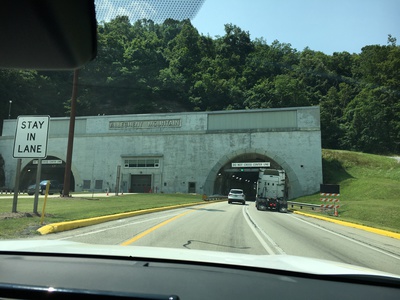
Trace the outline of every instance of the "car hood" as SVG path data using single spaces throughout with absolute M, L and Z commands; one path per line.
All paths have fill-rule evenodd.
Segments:
M 318 259 L 297 256 L 285 255 L 255 255 L 197 250 L 151 247 L 133 246 L 101 245 L 87 244 L 67 241 L 19 240 L 8 240 L 6 241 L 0 241 L 0 253 L 29 253 L 33 254 L 37 253 L 41 253 L 77 255 L 92 255 L 99 256 L 136 258 L 145 259 L 168 260 L 197 263 L 201 263 L 244 267 L 248 267 L 295 272 L 317 275 L 352 275 L 379 276 L 392 278 L 400 281 L 400 276 L 375 270 L 342 263 Z

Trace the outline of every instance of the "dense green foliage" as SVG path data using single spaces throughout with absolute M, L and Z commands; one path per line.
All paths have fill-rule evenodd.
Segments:
M 145 20 L 130 24 L 128 17 L 120 17 L 98 26 L 98 57 L 80 71 L 77 115 L 120 114 L 269 108 L 320 105 L 321 109 L 322 147 L 327 148 L 354 150 L 373 153 L 400 153 L 400 46 L 396 46 L 396 39 L 389 35 L 387 45 L 366 45 L 359 54 L 344 52 L 328 55 L 308 48 L 298 51 L 287 44 L 274 41 L 269 44 L 263 39 L 250 40 L 250 34 L 231 24 L 225 25 L 225 35 L 213 38 L 199 34 L 189 21 L 166 20 L 162 25 Z M 8 117 L 9 100 L 13 100 L 11 118 L 24 114 L 48 114 L 53 117 L 68 116 L 73 73 L 65 71 L 52 72 L 0 70 L 0 121 Z

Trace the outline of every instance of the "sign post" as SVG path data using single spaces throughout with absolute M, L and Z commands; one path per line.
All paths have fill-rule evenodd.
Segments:
M 17 205 L 19 189 L 19 182 L 21 166 L 21 159 L 18 159 L 17 161 L 16 176 L 14 186 L 14 193 L 13 200 L 12 213 L 16 213 L 17 211 Z
M 19 170 L 17 165 L 14 193 L 13 212 L 17 212 L 17 197 L 19 190 L 19 182 L 21 162 L 21 158 L 35 158 L 42 159 L 47 157 L 47 150 L 49 126 L 50 116 L 18 116 L 16 130 L 14 141 L 13 157 L 18 158 L 19 164 Z M 34 213 L 37 213 L 37 208 L 38 198 L 35 196 L 34 205 Z M 40 177 L 40 173 L 36 175 Z
M 33 212 L 34 214 L 38 214 L 37 208 L 38 204 L 39 191 L 39 187 L 41 174 L 42 163 L 42 159 L 38 159 L 38 164 L 37 168 L 35 185 L 34 202 Z

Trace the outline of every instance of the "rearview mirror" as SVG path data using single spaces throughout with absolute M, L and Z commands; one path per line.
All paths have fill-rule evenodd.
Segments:
M 0 17 L 0 68 L 41 69 L 77 69 L 95 57 L 97 52 L 96 29 L 97 25 L 95 15 L 94 0 L 3 0 L 1 4 Z

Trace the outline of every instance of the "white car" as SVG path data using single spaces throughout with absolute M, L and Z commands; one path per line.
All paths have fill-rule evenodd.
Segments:
M 245 202 L 245 195 L 242 189 L 231 189 L 228 195 L 228 204 L 230 204 L 234 202 L 241 202 L 244 206 Z

